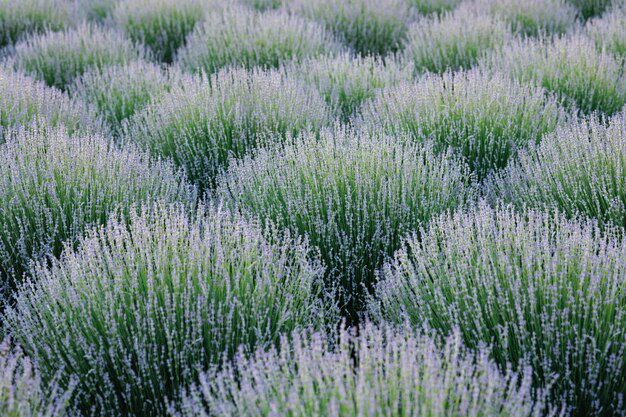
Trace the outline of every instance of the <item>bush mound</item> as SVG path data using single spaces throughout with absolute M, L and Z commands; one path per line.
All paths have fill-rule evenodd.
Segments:
M 408 21 L 411 16 L 407 0 L 293 0 L 288 4 L 294 12 L 321 23 L 339 39 L 357 53 L 363 55 L 375 54 L 383 55 L 401 50 L 405 39 Z
M 418 13 L 426 15 L 436 13 L 441 13 L 452 10 L 458 6 L 463 0 L 408 0 L 408 3 L 418 11 Z
M 16 295 L 16 308 L 7 310 L 6 319 L 14 330 L 16 338 L 38 362 L 46 379 L 63 364 L 62 383 L 75 374 L 79 378 L 74 405 L 76 409 L 98 415 L 164 415 L 166 398 L 174 399 L 180 386 L 196 380 L 199 367 L 206 368 L 234 355 L 240 345 L 251 348 L 279 341 L 279 333 L 313 325 L 321 326 L 332 311 L 321 302 L 319 280 L 324 270 L 307 247 L 298 240 L 267 228 L 267 239 L 256 224 L 217 208 L 200 209 L 191 215 L 183 205 L 156 204 L 131 211 L 127 218 L 112 214 L 106 226 L 92 230 L 75 251 L 69 250 L 51 268 L 39 267 L 34 270 L 33 279 Z
M 224 67 L 230 66 L 255 67 L 278 67 L 285 63 L 337 51 L 339 47 L 328 32 L 319 24 L 288 13 L 284 10 L 271 10 L 261 13 L 247 7 L 235 4 L 226 4 L 221 7 L 215 6 L 209 9 L 203 24 L 199 24 L 188 37 L 186 45 L 178 53 L 178 61 L 183 69 L 211 74 Z
M 562 127 L 554 134 L 549 136 L 539 145 L 524 152 L 489 184 L 487 192 L 493 200 L 500 198 L 519 207 L 526 206 L 550 210 L 555 208 L 571 217 L 581 215 L 594 218 L 601 224 L 612 223 L 626 228 L 626 111 L 610 119 L 609 123 L 602 123 L 595 117 Z
M 614 4 L 618 4 L 621 0 L 568 0 L 568 2 L 577 7 L 582 18 L 587 19 L 592 17 L 601 15 Z
M 479 178 L 483 178 L 491 171 L 505 167 L 509 159 L 530 143 L 539 142 L 543 134 L 554 131 L 556 127 L 565 121 L 565 114 L 554 98 L 547 97 L 543 89 L 511 80 L 499 73 L 491 74 L 476 69 L 466 72 L 446 73 L 442 75 L 428 74 L 412 83 L 406 83 L 380 91 L 375 98 L 364 104 L 362 123 L 368 129 L 382 128 L 390 134 L 408 134 L 419 142 L 434 140 L 436 152 L 453 148 L 464 158 Z
M 564 33 L 575 26 L 577 22 L 578 10 L 567 0 L 527 0 L 523 1 L 511 0 L 476 0 L 479 6 L 498 19 L 502 19 L 509 24 L 514 32 L 526 36 L 540 36 L 546 34 L 559 34 Z
M 6 338 L 0 344 L 0 415 L 7 417 L 30 417 L 34 416 L 45 417 L 62 417 L 66 415 L 67 404 L 72 396 L 73 382 L 67 390 L 62 390 L 54 383 L 44 387 L 38 370 L 31 360 L 25 356 L 20 348 L 13 345 L 10 339 Z
M 194 28 L 197 23 L 203 19 L 206 0 L 119 0 L 112 13 L 112 18 L 116 25 L 122 29 L 133 41 L 146 45 L 157 60 L 165 62 L 172 62 L 178 48 L 184 45 L 186 37 Z
M 404 58 L 415 66 L 415 72 L 420 73 L 428 71 L 438 73 L 442 73 L 447 70 L 468 69 L 476 65 L 481 58 L 488 52 L 494 49 L 498 49 L 510 38 L 510 31 L 505 23 L 485 13 L 481 13 L 476 7 L 470 4 L 465 6 L 459 6 L 456 10 L 439 15 L 424 17 L 411 25 L 408 31 L 407 40 L 404 52 Z
M 373 282 L 376 269 L 398 248 L 403 235 L 434 215 L 462 204 L 473 196 L 473 190 L 468 186 L 469 173 L 465 165 L 454 159 L 446 152 L 436 156 L 431 147 L 423 144 L 414 144 L 407 138 L 392 137 L 381 134 L 360 134 L 341 128 L 319 134 L 304 134 L 279 148 L 264 149 L 239 161 L 233 161 L 222 181 L 217 194 L 230 204 L 267 221 L 271 221 L 300 235 L 306 235 L 312 244 L 318 247 L 327 266 L 327 282 L 329 287 L 340 286 L 339 299 L 347 315 L 355 319 L 361 305 L 361 293 Z
M 377 91 L 385 87 L 389 87 L 412 79 L 412 68 L 393 59 L 382 59 L 378 57 L 361 57 L 346 53 L 336 56 L 325 56 L 313 59 L 309 59 L 299 64 L 288 67 L 287 72 L 315 86 L 326 101 L 332 108 L 336 116 L 346 121 L 359 111 L 363 102 L 374 97 Z
M 32 259 L 42 260 L 46 255 L 59 256 L 65 244 L 73 245 L 88 225 L 105 223 L 111 210 L 118 209 L 128 211 L 132 205 L 159 199 L 167 201 L 181 201 L 191 205 L 195 198 L 195 190 L 185 183 L 183 175 L 175 171 L 170 163 L 159 161 L 145 154 L 132 149 L 118 149 L 102 137 L 95 135 L 70 136 L 63 127 L 51 128 L 41 123 L 10 131 L 4 144 L 0 146 L 0 214 L 0 289 L 5 284 L 13 287 L 16 279 L 20 278 Z
M 330 111 L 323 99 L 314 89 L 297 80 L 288 78 L 283 71 L 272 70 L 266 71 L 259 70 L 227 69 L 208 77 L 183 77 L 179 85 L 160 99 L 153 102 L 133 117 L 128 128 L 128 139 L 139 144 L 159 156 L 170 157 L 185 169 L 191 179 L 204 188 L 213 185 L 216 174 L 226 166 L 230 157 L 240 157 L 255 147 L 282 141 L 287 135 L 295 135 L 304 130 L 318 130 L 330 122 Z
M 63 31 L 55 32 L 51 31 L 41 34 L 36 34 L 25 38 L 15 46 L 15 62 L 16 66 L 38 79 L 43 81 L 50 86 L 65 89 L 73 82 L 74 78 L 91 68 L 101 68 L 108 65 L 119 64 L 142 58 L 145 54 L 143 48 L 134 44 L 118 31 L 87 23 Z
M 114 131 L 119 134 L 124 121 L 153 101 L 159 98 L 173 87 L 180 75 L 176 69 L 165 70 L 158 65 L 142 60 L 127 63 L 88 70 L 81 76 L 76 79 L 69 89 L 72 95 L 94 106 L 98 112 Z
M 6 131 L 12 128 L 27 125 L 34 119 L 43 119 L 51 126 L 64 125 L 69 133 L 107 132 L 102 121 L 94 110 L 90 108 L 81 100 L 68 97 L 65 93 L 61 92 L 12 69 L 0 66 L 0 143 L 4 142 Z
M 563 214 L 529 210 L 519 213 L 508 207 L 491 208 L 482 204 L 471 210 L 443 216 L 430 222 L 429 229 L 407 239 L 405 246 L 383 270 L 370 310 L 374 317 L 400 323 L 407 321 L 417 327 L 428 326 L 446 334 L 458 328 L 469 347 L 492 344 L 491 354 L 500 364 L 525 362 L 532 366 L 535 385 L 541 386 L 554 380 L 554 400 L 568 402 L 568 416 L 611 416 L 624 414 L 623 388 L 626 383 L 626 308 L 624 303 L 626 242 L 617 230 L 607 230 L 605 234 L 593 223 L 567 220 Z
M 585 29 L 586 33 L 595 43 L 598 48 L 602 50 L 606 50 L 612 53 L 622 59 L 626 59 L 626 2 L 620 7 L 616 7 L 612 10 L 601 17 L 588 21 Z
M 524 82 L 534 82 L 542 86 L 547 90 L 560 96 L 572 108 L 577 108 L 583 113 L 588 114 L 597 111 L 611 115 L 619 111 L 626 103 L 626 81 L 624 64 L 607 51 L 599 51 L 589 38 L 580 34 L 574 34 L 560 38 L 524 39 L 512 43 L 486 61 L 495 69 L 503 71 Z
M 15 43 L 25 34 L 42 32 L 48 29 L 57 31 L 65 28 L 74 22 L 74 10 L 69 2 L 62 0 L 0 0 L 0 48 Z
M 442 341 L 430 335 L 399 331 L 387 326 L 379 328 L 369 324 L 359 331 L 341 329 L 335 340 L 322 333 L 295 332 L 291 338 L 281 337 L 280 350 L 258 351 L 248 357 L 241 354 L 222 371 L 201 373 L 199 384 L 188 391 L 180 403 L 178 417 L 233 416 L 249 417 L 265 415 L 288 416 L 399 416 L 408 415 L 442 417 L 447 416 L 477 417 L 482 416 L 523 417 L 538 416 L 547 409 L 544 392 L 535 392 L 531 386 L 531 369 L 525 369 L 519 373 L 510 371 L 500 372 L 485 350 L 474 352 L 464 347 L 459 334 L 455 334 Z

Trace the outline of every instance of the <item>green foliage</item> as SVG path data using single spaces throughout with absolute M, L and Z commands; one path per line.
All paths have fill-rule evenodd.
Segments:
M 104 223 L 112 210 L 117 209 L 128 211 L 131 205 L 155 200 L 180 201 L 190 205 L 194 204 L 195 192 L 185 181 L 183 176 L 175 171 L 169 163 L 158 161 L 145 154 L 132 149 L 118 149 L 102 137 L 94 135 L 69 136 L 64 128 L 50 128 L 41 123 L 9 131 L 5 142 L 0 148 L 0 218 L 0 287 L 7 283 L 10 289 L 19 281 L 32 259 L 43 260 L 48 255 L 59 256 L 65 244 L 72 246 L 89 225 Z
M 12 44 L 19 40 L 23 36 L 30 33 L 44 32 L 46 29 L 55 30 L 61 30 L 71 25 L 74 21 L 74 10 L 69 2 L 62 0 L 0 0 L 0 47 Z
M 98 112 L 111 127 L 115 133 L 119 135 L 124 121 L 143 108 L 153 100 L 157 100 L 165 93 L 171 89 L 181 75 L 176 69 L 164 70 L 161 66 L 141 60 L 123 64 L 91 69 L 76 79 L 70 87 L 72 95 L 94 106 Z
M 373 283 L 376 269 L 399 247 L 402 236 L 435 215 L 465 202 L 473 197 L 473 191 L 469 186 L 468 168 L 445 152 L 436 156 L 430 146 L 415 143 L 408 138 L 393 137 L 375 133 L 361 134 L 338 128 L 318 134 L 304 134 L 280 147 L 262 150 L 239 161 L 233 161 L 227 173 L 223 176 L 218 195 L 233 206 L 299 234 L 307 236 L 312 244 L 318 247 L 328 268 L 326 277 L 329 287 L 341 286 L 340 300 L 345 313 L 352 319 L 356 318 L 361 305 L 363 290 Z
M 533 82 L 560 96 L 564 102 L 572 108 L 587 114 L 597 111 L 611 115 L 619 111 L 626 102 L 626 80 L 624 63 L 607 51 L 599 51 L 590 39 L 580 34 L 574 34 L 566 37 L 534 39 L 522 39 L 507 46 L 487 60 L 488 64 L 496 70 L 503 71 L 524 82 Z
M 354 57 L 348 53 L 330 57 L 326 56 L 318 58 L 306 60 L 299 64 L 287 67 L 287 72 L 315 86 L 320 93 L 331 107 L 337 117 L 346 120 L 355 115 L 360 109 L 364 101 L 374 97 L 379 90 L 412 79 L 412 68 L 392 59 L 383 59 L 369 56 L 364 58 L 359 56 Z
M 19 42 L 15 48 L 15 65 L 48 85 L 65 89 L 73 82 L 74 78 L 91 68 L 101 68 L 105 66 L 124 63 L 141 58 L 144 54 L 143 49 L 124 37 L 121 33 L 111 29 L 107 29 L 91 24 L 83 24 L 78 27 L 59 32 L 50 31 L 45 33 L 28 37 Z
M 407 26 L 410 14 L 406 0 L 292 0 L 290 4 L 291 9 L 300 14 L 321 23 L 345 44 L 361 55 L 376 54 L 383 55 L 392 52 L 396 52 L 402 49 L 406 35 Z
M 120 0 L 112 13 L 113 21 L 134 41 L 145 45 L 151 50 L 155 58 L 164 62 L 172 62 L 178 48 L 185 44 L 185 38 L 194 28 L 197 23 L 203 19 L 205 7 L 203 3 L 207 0 Z
M 239 4 L 226 4 L 210 8 L 203 24 L 197 25 L 196 29 L 189 35 L 186 46 L 178 52 L 178 61 L 183 69 L 211 74 L 226 66 L 239 66 L 250 68 L 258 66 L 268 68 L 278 67 L 287 62 L 337 51 L 338 47 L 328 32 L 320 25 L 289 13 L 284 10 L 272 10 L 261 13 Z
M 611 119 L 609 124 L 601 123 L 596 117 L 560 128 L 555 134 L 547 136 L 541 144 L 521 154 L 518 160 L 512 162 L 508 168 L 497 176 L 487 190 L 492 199 L 500 198 L 519 207 L 527 206 L 545 209 L 557 208 L 571 217 L 581 215 L 594 218 L 602 224 L 612 223 L 619 226 L 626 227 L 626 122 L 626 113 L 622 112 Z
M 66 250 L 62 259 L 50 268 L 39 266 L 33 271 L 33 282 L 24 286 L 16 297 L 16 307 L 8 311 L 5 318 L 12 326 L 16 338 L 38 362 L 45 381 L 62 365 L 61 383 L 75 375 L 79 380 L 73 405 L 83 413 L 104 416 L 147 416 L 164 415 L 166 398 L 175 399 L 179 388 L 195 381 L 199 370 L 233 356 L 238 348 L 264 347 L 278 341 L 280 333 L 315 325 L 323 326 L 334 310 L 321 301 L 319 280 L 324 269 L 307 246 L 283 233 L 267 228 L 267 239 L 256 224 L 217 208 L 201 209 L 191 215 L 185 206 L 158 204 L 131 211 L 128 216 L 111 215 L 106 227 L 95 228 L 80 243 L 78 251 Z
M 491 14 L 498 19 L 502 19 L 509 24 L 514 32 L 522 35 L 531 36 L 538 36 L 544 34 L 558 34 L 565 33 L 577 23 L 578 10 L 567 0 L 526 0 L 522 1 L 514 0 L 476 0 L 476 3 L 487 12 Z
M 543 134 L 551 132 L 566 120 L 564 112 L 553 98 L 547 97 L 543 89 L 513 81 L 501 74 L 490 74 L 475 70 L 467 72 L 446 73 L 442 75 L 428 74 L 413 83 L 406 83 L 380 91 L 375 98 L 364 105 L 362 122 L 368 130 L 382 128 L 390 134 L 408 134 L 418 142 L 434 141 L 436 151 L 440 152 L 452 148 L 462 156 L 479 178 L 483 178 L 492 171 L 505 167 L 510 158 L 530 143 L 539 142 Z
M 330 123 L 330 112 L 322 97 L 312 88 L 297 80 L 288 78 L 283 72 L 275 70 L 265 71 L 260 70 L 228 69 L 209 76 L 184 76 L 179 85 L 135 115 L 128 126 L 127 139 L 150 150 L 153 154 L 170 158 L 185 169 L 190 179 L 205 189 L 214 185 L 215 176 L 226 166 L 230 157 L 241 157 L 254 148 L 280 142 L 287 136 L 311 129 L 315 131 Z
M 81 99 L 71 98 L 66 94 L 9 68 L 0 67 L 0 143 L 4 143 L 4 138 L 8 129 L 29 124 L 34 119 L 44 120 L 51 126 L 64 125 L 69 134 L 84 133 L 107 132 L 95 111 L 87 106 Z
M 399 417 L 403 416 L 526 417 L 555 414 L 545 405 L 546 393 L 531 389 L 531 369 L 527 368 L 520 374 L 507 370 L 501 373 L 490 359 L 486 349 L 476 352 L 466 349 L 458 333 L 444 340 L 425 334 L 414 334 L 409 330 L 367 324 L 358 330 L 341 328 L 336 336 L 307 332 L 297 332 L 281 339 L 280 351 L 273 349 L 269 351 L 257 350 L 251 358 L 241 354 L 221 372 L 210 371 L 201 375 L 199 385 L 189 390 L 178 407 L 181 412 L 172 414 L 179 417 L 238 416 L 242 417 L 273 416 L 378 416 Z
M 72 382 L 67 390 L 61 390 L 54 382 L 44 389 L 38 369 L 28 357 L 24 355 L 22 350 L 18 347 L 13 346 L 11 340 L 7 338 L 0 343 L 0 414 L 4 417 L 62 417 L 66 415 L 67 404 L 72 396 L 74 383 Z
M 626 384 L 626 291 L 625 273 L 626 242 L 621 231 L 609 229 L 604 233 L 593 223 L 570 221 L 564 215 L 537 211 L 516 212 L 510 208 L 492 208 L 482 204 L 471 210 L 443 216 L 430 222 L 428 229 L 408 239 L 405 246 L 383 270 L 370 311 L 378 320 L 385 319 L 400 324 L 408 322 L 419 328 L 426 326 L 447 334 L 459 329 L 468 347 L 492 345 L 491 355 L 500 365 L 526 363 L 532 366 L 534 384 L 538 387 L 553 382 L 553 398 L 556 403 L 567 402 L 567 416 L 622 416 L 626 411 L 623 395 Z
M 475 65 L 486 53 L 499 48 L 510 38 L 509 30 L 504 22 L 478 10 L 471 5 L 459 6 L 456 10 L 439 15 L 424 17 L 411 25 L 408 31 L 406 46 L 404 52 L 404 59 L 414 64 L 417 73 L 429 72 L 442 73 L 447 70 L 468 69 Z

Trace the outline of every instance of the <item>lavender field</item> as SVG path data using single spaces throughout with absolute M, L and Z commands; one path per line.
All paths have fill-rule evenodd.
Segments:
M 626 0 L 0 0 L 0 417 L 60 416 L 280 417 L 626 417 Z

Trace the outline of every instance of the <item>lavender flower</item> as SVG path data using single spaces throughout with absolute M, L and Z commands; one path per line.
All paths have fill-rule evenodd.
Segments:
M 490 343 L 492 357 L 502 366 L 523 362 L 532 366 L 534 383 L 538 387 L 556 378 L 552 397 L 558 402 L 567 401 L 570 416 L 607 416 L 624 415 L 626 408 L 624 389 L 626 385 L 626 310 L 624 299 L 626 268 L 626 241 L 618 230 L 608 229 L 602 232 L 595 223 L 570 221 L 562 214 L 529 210 L 519 213 L 508 207 L 492 209 L 483 203 L 476 208 L 432 220 L 428 229 L 408 239 L 404 248 L 396 253 L 395 259 L 384 267 L 370 306 L 371 316 L 399 323 L 407 321 L 418 327 L 426 325 L 447 334 L 458 328 L 470 348 Z
M 297 80 L 288 78 L 282 71 L 273 70 L 267 71 L 257 70 L 229 69 L 210 76 L 184 77 L 179 85 L 132 118 L 128 128 L 128 139 L 147 148 L 156 155 L 173 158 L 175 162 L 184 167 L 190 178 L 202 187 L 211 187 L 216 174 L 225 167 L 230 156 L 241 157 L 254 147 L 282 141 L 287 134 L 294 135 L 303 130 L 317 130 L 330 123 L 330 111 L 321 96 L 312 88 Z
M 619 226 L 626 226 L 626 112 L 622 112 L 610 119 L 609 123 L 601 123 L 596 116 L 562 127 L 555 134 L 547 136 L 541 144 L 520 154 L 519 159 L 511 163 L 507 169 L 490 181 L 486 188 L 486 192 L 493 201 L 499 198 L 519 206 L 527 206 L 547 209 L 556 208 L 569 216 L 582 215 L 597 219 L 601 224 L 612 223 Z
M 453 11 L 442 14 L 422 18 L 411 25 L 408 31 L 406 46 L 403 54 L 406 60 L 413 63 L 417 74 L 428 71 L 439 73 L 463 68 L 467 69 L 473 66 L 489 51 L 500 48 L 508 39 L 511 35 L 507 26 L 503 21 L 496 19 L 485 13 L 481 13 L 475 6 L 469 4 L 460 6 Z
M 619 111 L 626 103 L 626 77 L 624 77 L 624 64 L 607 51 L 598 50 L 590 38 L 578 33 L 557 38 L 522 39 L 512 43 L 486 60 L 487 64 L 498 71 L 502 71 L 523 82 L 533 82 L 558 95 L 572 108 L 587 114 L 597 111 L 611 115 Z
M 351 47 L 353 51 L 361 55 L 376 54 L 382 55 L 401 50 L 405 40 L 407 27 L 411 14 L 406 0 L 292 0 L 289 4 L 291 10 L 299 14 L 321 23 L 345 44 Z
M 72 407 L 84 413 L 105 416 L 164 415 L 166 397 L 175 398 L 179 388 L 196 380 L 199 367 L 204 369 L 234 355 L 239 346 L 253 348 L 277 342 L 281 332 L 289 332 L 300 327 L 323 326 L 333 319 L 333 309 L 321 297 L 319 281 L 323 270 L 315 255 L 302 242 L 274 229 L 266 229 L 265 236 L 256 224 L 218 208 L 201 208 L 191 216 L 183 205 L 157 204 L 130 211 L 128 216 L 112 215 L 106 226 L 93 229 L 81 242 L 77 251 L 68 249 L 50 269 L 40 264 L 34 270 L 32 280 L 23 285 L 16 298 L 15 308 L 8 309 L 5 318 L 24 349 L 38 361 L 45 381 L 62 365 L 61 383 L 75 375 L 79 381 Z
M 546 96 L 544 89 L 513 81 L 501 74 L 489 74 L 476 69 L 467 72 L 447 73 L 440 75 L 429 74 L 412 83 L 406 83 L 380 91 L 374 99 L 364 104 L 362 123 L 367 129 L 377 129 L 381 127 L 390 134 L 401 134 L 406 133 L 419 142 L 434 140 L 437 152 L 452 148 L 460 153 L 481 179 L 494 169 L 503 168 L 515 153 L 529 144 L 538 142 L 544 133 L 551 132 L 566 120 L 564 111 L 553 98 Z
M 328 32 L 320 25 L 289 13 L 284 10 L 271 10 L 261 13 L 242 5 L 226 3 L 210 7 L 203 24 L 199 24 L 189 36 L 185 47 L 178 52 L 178 61 L 183 69 L 200 72 L 213 73 L 224 67 L 230 66 L 257 67 L 278 67 L 287 62 L 337 51 L 339 47 Z
M 134 44 L 117 31 L 86 23 L 74 28 L 58 32 L 49 31 L 43 34 L 34 35 L 27 37 L 18 43 L 15 48 L 15 65 L 36 78 L 46 82 L 50 86 L 54 86 L 63 89 L 67 88 L 76 77 L 90 68 L 101 68 L 107 65 L 119 64 L 142 58 L 145 54 L 143 48 Z
M 15 279 L 19 279 L 32 259 L 40 260 L 47 255 L 59 256 L 65 244 L 73 245 L 88 225 L 104 223 L 111 211 L 118 208 L 127 212 L 132 204 L 157 200 L 185 202 L 190 205 L 194 204 L 195 192 L 185 181 L 184 177 L 168 163 L 156 160 L 143 153 L 131 148 L 119 149 L 100 136 L 93 135 L 69 136 L 63 127 L 52 128 L 40 123 L 9 131 L 6 142 L 0 146 L 0 251 L 0 287 L 7 283 L 13 288 Z
M 311 243 L 319 248 L 328 269 L 326 277 L 329 286 L 335 286 L 339 283 L 343 290 L 340 299 L 346 313 L 354 319 L 360 307 L 363 290 L 373 282 L 375 271 L 389 254 L 398 248 L 403 235 L 434 215 L 457 206 L 472 198 L 474 193 L 468 185 L 470 177 L 467 167 L 445 152 L 435 156 L 431 146 L 411 143 L 410 138 L 392 137 L 377 133 L 360 135 L 343 127 L 318 134 L 304 134 L 280 147 L 262 150 L 239 161 L 233 161 L 228 171 L 222 178 L 217 194 L 232 205 L 309 238 Z
M 64 125 L 70 134 L 102 132 L 106 135 L 107 131 L 103 122 L 92 108 L 79 99 L 71 98 L 66 94 L 46 85 L 12 69 L 0 66 L 0 143 L 4 142 L 4 138 L 8 129 L 29 124 L 34 119 L 44 119 L 51 126 Z
M 146 45 L 152 52 L 155 58 L 164 62 L 172 62 L 177 49 L 185 44 L 185 38 L 203 18 L 206 7 L 203 0 L 119 0 L 113 10 L 112 17 L 115 24 L 119 27 L 134 41 Z
M 474 352 L 464 347 L 459 332 L 443 340 L 428 334 L 414 334 L 410 331 L 399 331 L 386 326 L 379 328 L 367 323 L 360 331 L 341 329 L 335 340 L 321 333 L 296 332 L 290 337 L 281 337 L 280 349 L 258 350 L 249 357 L 242 353 L 221 371 L 211 371 L 201 374 L 199 384 L 188 390 L 182 400 L 169 411 L 175 417 L 237 416 L 241 417 L 264 416 L 272 417 L 287 416 L 424 416 L 511 417 L 555 415 L 545 403 L 545 391 L 534 391 L 531 386 L 531 368 L 525 368 L 518 373 L 511 370 L 499 371 L 486 349 Z
M 73 393 L 74 382 L 70 383 L 70 387 L 66 390 L 62 390 L 54 383 L 44 387 L 38 369 L 28 357 L 24 355 L 21 349 L 12 345 L 11 341 L 7 338 L 0 343 L 0 414 L 4 417 L 30 417 L 34 416 L 45 417 L 62 417 L 66 415 L 67 405 Z

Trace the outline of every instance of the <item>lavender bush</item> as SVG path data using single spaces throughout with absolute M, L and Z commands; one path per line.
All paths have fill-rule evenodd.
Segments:
M 7 284 L 13 288 L 15 279 L 19 279 L 32 259 L 41 259 L 47 255 L 59 256 L 65 244 L 73 245 L 88 225 L 106 223 L 109 212 L 118 208 L 127 211 L 132 204 L 160 199 L 167 201 L 180 201 L 192 205 L 195 198 L 194 189 L 187 185 L 183 176 L 168 163 L 157 160 L 136 150 L 116 148 L 105 139 L 96 135 L 70 136 L 63 127 L 56 128 L 46 127 L 42 123 L 9 131 L 6 142 L 0 146 L 0 238 L 0 288 Z
M 413 83 L 406 83 L 380 91 L 375 98 L 364 104 L 362 123 L 368 130 L 382 128 L 390 134 L 408 134 L 419 142 L 434 140 L 436 152 L 452 148 L 460 153 L 478 177 L 482 178 L 495 169 L 504 168 L 511 156 L 528 144 L 538 142 L 544 133 L 551 132 L 565 121 L 565 114 L 554 98 L 547 97 L 543 89 L 513 81 L 498 73 L 490 74 L 475 69 L 468 72 L 446 73 L 442 75 L 428 74 Z
M 289 4 L 291 9 L 296 13 L 321 23 L 345 44 L 351 47 L 353 51 L 361 55 L 374 54 L 382 55 L 401 50 L 404 42 L 410 14 L 407 0 L 292 0 Z
M 288 67 L 287 72 L 314 85 L 330 106 L 338 118 L 347 120 L 359 110 L 363 102 L 374 97 L 377 91 L 385 87 L 389 87 L 412 79 L 412 68 L 397 61 L 389 58 L 384 60 L 378 57 L 355 57 L 348 53 L 330 57 L 326 56 L 314 59 L 308 59 L 299 64 Z
M 610 115 L 620 110 L 626 102 L 626 78 L 624 74 L 625 65 L 609 52 L 598 50 L 589 38 L 580 34 L 557 38 L 523 39 L 511 44 L 487 60 L 493 68 L 503 71 L 524 82 L 535 82 L 549 91 L 559 95 L 573 108 L 577 108 L 582 112 L 587 114 L 597 111 Z
M 204 20 L 189 36 L 186 46 L 179 51 L 178 60 L 182 68 L 193 71 L 213 73 L 226 66 L 261 67 L 278 67 L 287 62 L 320 55 L 338 50 L 338 46 L 329 33 L 319 24 L 288 13 L 284 10 L 272 10 L 261 13 L 237 3 L 211 7 Z
M 581 15 L 584 19 L 587 19 L 594 16 L 598 16 L 605 12 L 609 7 L 615 3 L 618 3 L 623 0 L 568 0 L 571 4 L 578 8 Z
M 555 208 L 571 217 L 581 215 L 597 219 L 601 224 L 612 223 L 626 228 L 626 113 L 622 112 L 610 119 L 609 123 L 601 123 L 596 116 L 561 128 L 556 133 L 545 138 L 539 146 L 530 148 L 500 174 L 496 176 L 486 189 L 493 200 L 499 198 L 512 203 L 519 207 L 527 206 L 545 209 Z
M 48 29 L 53 30 L 61 30 L 74 23 L 74 10 L 69 2 L 62 0 L 0 0 L 0 47 L 14 43 L 26 34 L 31 33 L 42 32 Z
M 441 13 L 452 10 L 458 6 L 463 0 L 408 0 L 408 3 L 417 10 L 420 14 L 424 14 L 424 15 L 436 13 Z
M 202 187 L 212 187 L 216 174 L 227 165 L 229 156 L 240 157 L 253 148 L 262 145 L 282 141 L 287 134 L 294 135 L 303 130 L 317 130 L 330 122 L 330 111 L 323 99 L 314 89 L 297 80 L 288 78 L 283 71 L 272 70 L 268 71 L 236 69 L 227 69 L 208 77 L 184 77 L 179 85 L 159 100 L 153 102 L 131 119 L 128 129 L 128 140 L 141 144 L 156 155 L 173 158 L 175 162 L 184 167 L 190 178 Z
M 20 348 L 14 346 L 8 337 L 0 343 L 0 414 L 5 417 L 30 417 L 34 416 L 45 417 L 65 417 L 67 409 L 67 405 L 72 395 L 74 383 L 72 382 L 67 390 L 62 390 L 54 383 L 44 387 L 38 369 L 28 357 L 24 355 Z
M 588 21 L 585 30 L 588 36 L 593 39 L 596 45 L 599 49 L 604 49 L 623 59 L 626 59 L 626 2 L 620 7 L 616 7 L 601 17 Z
M 500 48 L 510 36 L 509 30 L 504 22 L 479 11 L 476 7 L 470 4 L 466 6 L 459 6 L 456 10 L 439 15 L 425 17 L 412 24 L 408 30 L 407 40 L 404 55 L 406 60 L 413 63 L 418 74 L 427 71 L 441 73 L 447 70 L 467 69 L 473 66 L 489 51 Z
M 447 334 L 458 328 L 469 347 L 492 344 L 491 355 L 500 364 L 525 362 L 533 367 L 533 379 L 537 386 L 555 379 L 553 399 L 567 402 L 570 416 L 622 416 L 626 411 L 623 387 L 626 383 L 626 310 L 624 299 L 626 264 L 626 242 L 617 230 L 608 229 L 603 232 L 594 223 L 570 221 L 562 214 L 528 210 L 519 213 L 508 207 L 492 208 L 482 204 L 474 209 L 443 216 L 432 221 L 428 229 L 408 239 L 404 248 L 396 253 L 395 260 L 385 266 L 370 307 L 373 316 L 399 323 L 409 322 L 418 327 L 426 325 Z
M 43 83 L 21 73 L 5 67 L 0 66 L 0 143 L 4 142 L 4 138 L 8 129 L 28 124 L 34 119 L 43 119 L 51 126 L 64 125 L 70 134 L 78 133 L 101 132 L 106 134 L 107 130 L 95 111 L 79 99 L 71 98 L 66 94 L 54 88 L 50 88 Z
M 398 248 L 403 235 L 434 215 L 463 203 L 473 197 L 473 191 L 468 187 L 469 173 L 465 165 L 454 159 L 446 152 L 435 156 L 431 146 L 411 143 L 409 138 L 392 137 L 377 133 L 361 134 L 341 128 L 319 134 L 304 134 L 279 148 L 262 150 L 239 161 L 233 161 L 227 173 L 223 177 L 217 194 L 230 204 L 310 239 L 310 243 L 318 247 L 328 268 L 326 279 L 330 287 L 339 284 L 343 290 L 340 300 L 346 314 L 354 319 L 360 307 L 363 290 L 373 282 L 375 271 L 389 254 Z
M 73 406 L 86 414 L 139 416 L 164 414 L 166 398 L 175 398 L 179 388 L 196 380 L 199 367 L 205 368 L 234 355 L 238 345 L 252 348 L 278 341 L 280 333 L 311 325 L 324 326 L 332 311 L 322 301 L 319 282 L 323 269 L 308 248 L 299 240 L 271 229 L 266 230 L 267 239 L 256 224 L 217 208 L 200 209 L 191 216 L 185 206 L 160 204 L 131 211 L 128 218 L 112 215 L 106 227 L 95 228 L 82 240 L 77 251 L 68 250 L 50 269 L 40 266 L 35 269 L 33 279 L 23 286 L 16 298 L 16 307 L 8 310 L 5 318 L 14 330 L 15 337 L 38 362 L 45 381 L 62 365 L 62 383 L 75 374 L 79 379 Z
M 143 48 L 134 44 L 117 31 L 86 23 L 73 28 L 58 32 L 49 31 L 43 34 L 33 35 L 25 38 L 15 46 L 15 64 L 21 69 L 49 85 L 64 89 L 70 85 L 75 78 L 90 68 L 101 68 L 108 65 L 124 63 L 141 58 L 145 55 Z
M 206 8 L 204 0 L 119 0 L 112 13 L 113 21 L 135 42 L 144 44 L 151 50 L 155 58 L 164 62 L 172 62 L 177 49 L 184 45 L 186 36 L 193 30 L 196 24 L 202 20 Z
M 241 354 L 221 371 L 211 371 L 201 374 L 199 384 L 188 391 L 172 415 L 195 417 L 222 416 L 378 416 L 470 416 L 511 417 L 553 415 L 545 404 L 545 392 L 537 392 L 531 388 L 531 369 L 526 368 L 518 373 L 509 370 L 500 372 L 485 349 L 475 352 L 464 347 L 458 332 L 443 340 L 429 335 L 395 330 L 388 326 L 379 328 L 367 323 L 360 331 L 341 329 L 335 340 L 321 333 L 295 332 L 290 338 L 282 337 L 279 350 L 257 350 L 251 357 Z
M 76 79 L 69 89 L 72 95 L 94 106 L 100 114 L 117 134 L 121 132 L 124 121 L 153 101 L 158 99 L 172 88 L 180 77 L 180 72 L 174 66 L 166 70 L 155 64 L 141 60 L 123 64 L 91 69 Z
M 477 5 L 482 8 L 495 17 L 503 20 L 509 24 L 514 32 L 524 35 L 531 36 L 538 36 L 544 34 L 557 34 L 564 33 L 576 25 L 577 21 L 578 11 L 568 0 L 527 0 L 523 1 L 511 0 L 476 0 Z

